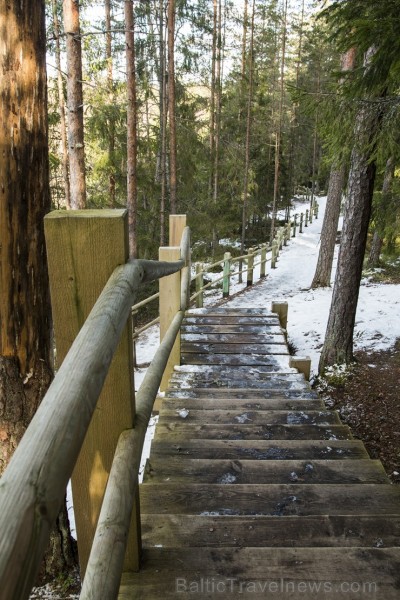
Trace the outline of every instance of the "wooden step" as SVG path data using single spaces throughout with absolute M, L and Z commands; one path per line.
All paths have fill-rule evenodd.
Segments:
M 222 410 L 227 411 L 232 410 L 239 411 L 284 410 L 288 411 L 311 410 L 325 410 L 325 406 L 322 400 L 316 399 L 304 399 L 303 397 L 287 398 L 261 398 L 249 400 L 229 397 L 225 398 L 211 398 L 207 397 L 201 398 L 186 398 L 183 403 L 179 398 L 164 397 L 159 399 L 162 401 L 162 407 L 160 413 L 161 416 L 164 410 L 175 410 L 185 408 L 192 410 Z
M 256 425 L 246 424 L 242 425 L 185 423 L 172 423 L 165 420 L 157 424 L 154 441 L 170 441 L 176 443 L 186 439 L 242 440 L 307 440 L 348 440 L 353 439 L 350 427 L 341 425 L 317 425 L 313 424 L 299 425 Z
M 286 355 L 287 357 L 289 354 L 286 344 L 272 344 L 260 343 L 259 339 L 257 343 L 239 343 L 237 340 L 234 344 L 218 342 L 220 343 L 186 341 L 182 339 L 181 348 L 182 354 L 196 353 L 197 354 L 234 354 L 238 353 L 245 354 Z
M 183 388 L 178 386 L 174 387 L 169 387 L 166 392 L 166 397 L 171 399 L 175 398 L 182 399 L 186 398 L 191 399 L 201 399 L 205 398 L 212 399 L 239 399 L 254 400 L 279 398 L 290 399 L 318 399 L 317 393 L 304 386 L 304 389 L 272 389 L 267 387 L 261 388 L 225 388 L 221 387 L 215 388 Z
M 283 332 L 257 334 L 244 332 L 226 333 L 213 334 L 211 333 L 187 333 L 184 327 L 181 333 L 181 341 L 187 343 L 191 342 L 196 343 L 203 343 L 205 339 L 206 341 L 211 344 L 215 343 L 236 345 L 237 344 L 255 344 L 284 345 L 286 348 L 286 339 Z
M 243 323 L 238 324 L 230 323 L 223 323 L 217 324 L 212 322 L 207 324 L 195 324 L 184 321 L 181 328 L 181 333 L 210 334 L 208 333 L 217 334 L 239 334 L 243 333 L 250 334 L 273 335 L 283 333 L 278 321 L 275 323 L 255 324 L 251 324 L 246 321 Z
M 262 516 L 250 517 L 235 516 L 215 517 L 174 514 L 167 515 L 143 514 L 141 524 L 143 539 L 143 546 L 148 548 L 159 546 L 164 548 L 197 547 L 219 548 L 224 547 L 331 547 L 364 547 L 368 548 L 379 547 L 400 547 L 400 515 L 383 516 L 378 513 L 370 516 L 340 515 L 330 515 L 304 516 L 300 518 L 296 516 L 266 517 Z
M 262 484 L 277 483 L 317 484 L 356 483 L 390 483 L 380 461 L 368 459 L 340 460 L 267 460 L 263 461 L 251 460 L 203 459 L 182 458 L 179 456 L 173 457 L 153 456 L 147 461 L 144 482 L 175 482 L 188 484 L 192 481 L 198 483 L 226 483 L 251 484 L 255 482 Z
M 279 360 L 281 355 L 259 354 L 217 354 L 203 353 L 204 354 L 181 353 L 181 362 L 184 366 L 185 364 L 194 365 L 228 365 L 232 366 L 241 365 L 256 366 L 260 365 L 272 372 L 291 373 L 296 371 L 288 366 L 288 357 L 282 356 L 282 360 Z M 287 363 L 283 365 L 283 359 Z
M 392 548 L 221 548 L 206 547 L 177 549 L 165 548 L 145 549 L 143 553 L 143 567 L 141 572 L 123 574 L 118 600 L 172 598 L 235 598 L 264 599 L 268 597 L 284 600 L 291 599 L 346 600 L 358 598 L 380 600 L 398 600 L 400 593 L 399 573 L 400 569 L 400 548 Z
M 324 410 L 320 411 L 295 411 L 275 410 L 271 411 L 265 410 L 250 411 L 220 410 L 216 409 L 211 411 L 197 410 L 181 411 L 164 409 L 162 413 L 163 419 L 168 419 L 168 423 L 194 423 L 204 424 L 208 423 L 219 424 L 249 424 L 266 425 L 279 424 L 298 425 L 302 424 L 315 425 L 340 425 L 341 423 L 337 412 Z
M 261 440 L 256 442 L 247 440 L 234 441 L 228 440 L 185 440 L 180 443 L 153 441 L 151 452 L 151 456 L 178 456 L 192 458 L 210 459 L 251 460 L 292 460 L 343 459 L 368 458 L 368 454 L 363 443 L 357 440 L 343 441 L 326 441 L 314 440 L 308 441 L 286 440 L 282 441 L 278 440 L 273 441 Z
M 233 314 L 221 313 L 219 314 L 189 315 L 184 317 L 183 326 L 192 325 L 196 325 L 196 327 L 200 328 L 204 325 L 254 325 L 258 325 L 262 327 L 269 326 L 276 326 L 280 327 L 278 315 Z
M 211 316 L 209 315 L 222 316 L 228 315 L 232 316 L 236 315 L 238 316 L 249 315 L 267 317 L 277 319 L 277 313 L 272 313 L 269 309 L 260 307 L 237 307 L 237 308 L 228 306 L 220 307 L 210 306 L 212 307 L 192 308 L 188 309 L 185 313 L 185 316 Z
M 213 516 L 256 515 L 266 516 L 303 515 L 347 515 L 400 514 L 400 486 L 380 484 L 311 484 L 307 485 L 295 484 L 183 484 L 165 482 L 161 483 L 148 483 L 140 487 L 140 502 L 142 514 L 179 514 Z

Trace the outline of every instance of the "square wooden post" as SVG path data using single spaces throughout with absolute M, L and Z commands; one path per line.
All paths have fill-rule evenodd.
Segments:
M 306 356 L 306 357 L 291 356 L 289 360 L 289 367 L 297 369 L 300 373 L 304 374 L 306 380 L 309 381 L 311 372 L 311 361 L 310 357 Z
M 278 314 L 281 327 L 286 330 L 287 329 L 288 307 L 288 303 L 283 301 L 282 302 L 274 301 L 273 300 L 271 307 L 271 312 L 277 314 Z
M 181 303 L 181 275 L 180 271 L 171 275 L 164 277 L 159 280 L 159 290 L 160 294 L 159 299 L 160 329 L 160 340 L 161 342 L 174 317 L 180 309 Z M 177 337 L 166 366 L 160 386 L 161 392 L 167 389 L 169 380 L 175 365 L 180 365 L 180 332 Z M 172 262 L 180 260 L 180 247 L 159 247 L 159 260 Z
M 45 228 L 53 318 L 57 355 L 57 366 L 61 365 L 76 336 L 114 269 L 128 260 L 128 222 L 126 210 L 105 210 L 55 211 L 45 217 Z M 132 331 L 131 320 L 129 319 L 112 362 L 72 476 L 72 487 L 81 574 L 83 579 L 115 450 L 119 436 L 123 430 L 132 428 L 135 410 Z M 140 549 L 140 523 L 138 519 L 138 505 L 133 510 L 127 550 L 125 569 L 138 570 Z
M 223 298 L 225 298 L 229 297 L 230 291 L 230 275 L 231 257 L 231 253 L 227 252 L 224 255 L 223 278 Z

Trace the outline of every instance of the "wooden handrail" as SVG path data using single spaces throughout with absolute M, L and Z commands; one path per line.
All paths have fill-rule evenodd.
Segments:
M 180 270 L 186 264 L 183 260 L 173 263 L 135 260 L 115 269 L 76 338 L 22 439 L 1 479 L 0 488 L 0 586 L 2 599 L 27 598 L 34 583 L 51 529 L 64 499 L 65 490 L 75 464 L 109 367 L 140 285 L 146 281 L 151 281 Z

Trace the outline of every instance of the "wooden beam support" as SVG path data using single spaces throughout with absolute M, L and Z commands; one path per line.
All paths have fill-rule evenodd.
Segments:
M 128 223 L 126 210 L 55 211 L 46 217 L 45 224 L 53 318 L 57 355 L 57 365 L 61 364 L 94 304 L 114 269 L 128 260 Z M 129 320 L 113 359 L 72 476 L 72 486 L 81 574 L 83 578 L 114 454 L 121 432 L 132 427 L 135 412 L 134 394 L 132 334 L 131 320 Z M 138 524 L 134 518 L 131 527 L 131 534 L 127 549 L 126 568 L 137 569 L 139 558 L 140 537 Z
M 176 215 L 169 215 L 169 247 L 175 247 L 180 246 L 181 241 L 183 232 L 187 224 L 187 219 L 186 214 Z
M 181 274 L 178 272 L 166 277 L 161 278 L 159 282 L 159 289 L 160 293 L 159 300 L 160 328 L 160 341 L 162 341 L 174 317 L 181 307 Z M 168 386 L 168 382 L 175 365 L 180 365 L 180 333 L 178 333 L 177 338 L 168 361 L 159 390 L 164 391 Z M 180 247 L 161 247 L 159 250 L 159 260 L 162 261 L 174 262 L 180 259 Z
M 271 312 L 278 314 L 281 327 L 286 330 L 287 329 L 288 307 L 288 303 L 283 301 L 273 301 L 271 305 Z
M 311 372 L 311 361 L 310 357 L 303 357 L 291 356 L 289 360 L 289 367 L 297 369 L 300 373 L 304 374 L 306 380 L 309 381 Z

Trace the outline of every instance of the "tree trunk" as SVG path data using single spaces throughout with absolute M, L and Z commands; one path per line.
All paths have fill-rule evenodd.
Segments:
M 109 103 L 112 108 L 114 102 L 113 66 L 112 43 L 111 20 L 112 15 L 111 4 L 111 0 L 105 0 L 105 17 L 106 39 L 107 82 Z M 108 148 L 109 194 L 109 202 L 112 207 L 115 207 L 116 199 L 115 157 L 115 120 L 111 109 L 108 126 Z
M 331 168 L 328 190 L 326 208 L 321 233 L 320 244 L 321 242 L 316 270 L 314 276 L 311 286 L 312 290 L 318 287 L 330 287 L 331 274 L 340 212 L 342 195 L 345 183 L 345 178 L 346 169 L 344 165 L 332 169 Z
M 321 243 L 316 270 L 314 276 L 311 286 L 312 290 L 318 287 L 329 287 L 331 283 L 330 281 L 335 247 L 338 224 L 340 213 L 342 195 L 345 185 L 345 180 L 346 170 L 345 166 L 337 163 L 331 167 L 326 207 L 321 234 Z M 342 71 L 349 71 L 353 69 L 355 64 L 356 52 L 354 47 L 343 54 L 341 63 Z
M 79 18 L 79 0 L 63 0 L 64 30 L 66 35 L 67 67 L 68 76 L 67 81 L 68 136 L 70 172 L 71 208 L 76 209 L 83 209 L 86 203 L 85 159 L 84 150 L 84 132 L 82 74 L 81 42 Z
M 370 250 L 368 261 L 368 267 L 377 267 L 380 263 L 380 256 L 383 244 L 383 233 L 378 225 L 376 225 Z M 382 203 L 384 207 L 388 199 L 388 195 L 390 194 L 392 182 L 394 175 L 395 161 L 393 157 L 390 157 L 386 163 L 382 191 Z M 379 223 L 379 215 L 377 215 L 377 220 Z
M 125 0 L 125 28 L 127 84 L 127 199 L 129 234 L 129 253 L 131 258 L 137 258 L 137 125 L 136 102 L 136 83 L 135 60 L 135 46 L 134 23 L 133 0 Z
M 167 136 L 167 112 L 168 108 L 167 101 L 167 86 L 166 63 L 166 54 L 164 28 L 164 0 L 159 0 L 159 92 L 160 133 L 159 150 L 159 180 L 161 185 L 160 196 L 160 207 L 159 211 L 160 217 L 160 246 L 164 246 L 166 237 L 165 234 L 165 219 L 166 191 L 167 187 L 166 182 L 166 158 Z
M 69 163 L 67 139 L 67 132 L 65 112 L 65 107 L 63 81 L 61 67 L 60 31 L 56 0 L 52 0 L 53 23 L 55 40 L 56 44 L 55 52 L 57 72 L 58 92 L 58 99 L 60 119 L 61 139 L 61 146 L 62 166 L 64 182 L 64 188 L 66 208 L 71 209 L 70 185 L 69 176 Z
M 280 89 L 279 112 L 279 117 L 278 126 L 275 139 L 275 158 L 274 181 L 273 201 L 272 210 L 270 240 L 272 243 L 275 233 L 275 223 L 277 211 L 277 206 L 279 187 L 280 163 L 280 155 L 283 120 L 284 85 L 285 79 L 286 38 L 287 34 L 287 16 L 288 0 L 285 0 L 284 6 L 283 27 L 282 49 L 281 68 L 281 82 Z
M 247 105 L 246 133 L 245 148 L 245 162 L 243 186 L 243 198 L 242 221 L 241 252 L 243 254 L 245 246 L 247 216 L 248 194 L 248 183 L 250 159 L 250 144 L 251 132 L 252 112 L 253 90 L 253 76 L 254 34 L 255 1 L 253 0 L 251 26 L 250 41 L 249 64 L 249 79 Z
M 176 111 L 175 88 L 174 40 L 175 32 L 175 0 L 169 0 L 168 3 L 168 101 L 169 123 L 169 142 L 170 196 L 170 210 L 171 214 L 176 214 L 177 210 L 177 153 L 176 130 Z
M 319 366 L 320 374 L 329 365 L 337 363 L 350 363 L 353 359 L 353 335 L 362 269 L 372 202 L 376 168 L 374 162 L 371 158 L 380 122 L 380 109 L 372 102 L 362 104 L 356 118 L 354 137 L 354 145 L 351 156 L 351 163 L 348 184 L 348 195 L 345 211 L 343 231 L 336 276 L 324 345 L 322 351 Z M 366 54 L 365 64 L 368 66 L 373 49 Z
M 0 63 L 0 143 L 2 150 L 0 165 L 0 377 L 0 471 L 3 471 L 46 391 L 52 377 L 50 354 L 50 337 L 51 323 L 45 248 L 43 218 L 50 209 L 46 83 L 45 1 L 33 3 L 26 0 L 0 0 L 0 29 L 2 33 L 2 59 Z M 65 536 L 52 535 L 52 548 L 47 557 L 43 573 L 53 576 L 57 574 L 48 566 L 57 563 L 64 572 L 74 563 L 72 545 L 68 528 L 63 528 Z

